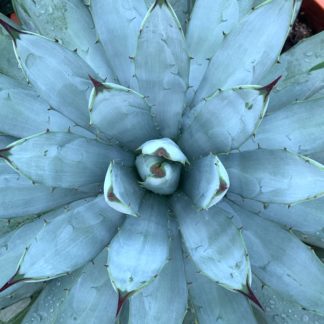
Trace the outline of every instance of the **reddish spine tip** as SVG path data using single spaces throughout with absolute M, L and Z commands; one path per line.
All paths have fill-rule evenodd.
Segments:
M 249 299 L 263 311 L 265 311 L 263 307 L 256 296 L 255 295 L 250 286 L 247 283 L 247 290 L 249 291 L 245 292 L 240 290 L 239 292 L 245 296 Z
M 167 151 L 163 148 L 162 147 L 158 149 L 154 152 L 155 155 L 159 157 L 163 157 L 167 159 L 171 157 L 170 156 Z
M 0 288 L 0 293 L 4 291 L 12 286 L 18 282 L 19 281 L 15 281 L 13 276 L 11 279 Z
M 108 193 L 108 197 L 107 195 L 109 201 L 115 202 L 119 202 L 119 200 L 116 195 L 115 195 L 113 191 L 109 191 Z
M 277 78 L 267 85 L 261 88 L 260 90 L 264 91 L 267 94 L 265 95 L 269 95 L 270 93 L 277 84 L 282 77 L 283 76 L 281 76 L 277 77 Z
M 130 295 L 131 293 L 129 292 L 125 295 L 123 297 L 120 291 L 118 291 L 118 302 L 117 306 L 116 317 L 118 317 L 118 315 L 119 315 L 122 308 L 124 304 Z
M 25 33 L 20 30 L 16 28 L 9 23 L 2 19 L 0 19 L 0 25 L 3 26 L 3 27 L 14 40 L 19 37 L 17 36 L 22 33 Z
M 154 165 L 150 168 L 151 173 L 155 175 L 156 177 L 161 178 L 165 177 L 165 171 L 162 169 L 160 164 L 159 163 Z
M 11 26 L 6 22 L 2 19 L 0 19 L 0 25 L 2 25 L 9 33 L 11 30 L 12 26 Z
M 221 179 L 219 189 L 218 191 L 221 192 L 223 192 L 227 190 L 228 188 L 228 186 L 226 182 Z
M 96 89 L 102 87 L 103 84 L 101 84 L 103 83 L 95 79 L 90 75 L 88 75 L 89 78 L 93 84 L 93 85 Z

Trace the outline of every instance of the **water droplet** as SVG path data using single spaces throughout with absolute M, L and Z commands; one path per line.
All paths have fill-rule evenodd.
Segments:
M 276 315 L 273 316 L 273 318 L 274 322 L 279 323 L 280 321 L 280 316 L 276 314 Z
M 305 56 L 309 57 L 313 55 L 313 52 L 311 51 L 307 51 L 309 52 L 305 52 Z
M 274 305 L 275 303 L 275 301 L 271 299 L 269 301 L 270 304 Z
M 41 314 L 35 313 L 34 313 L 32 317 L 32 321 L 35 323 L 41 323 L 43 319 L 43 316 Z
M 304 322 L 308 322 L 309 318 L 307 315 L 303 315 L 302 318 L 303 323 Z

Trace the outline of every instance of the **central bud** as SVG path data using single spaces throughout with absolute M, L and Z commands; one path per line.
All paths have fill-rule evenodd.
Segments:
M 168 195 L 173 193 L 177 190 L 180 179 L 182 165 L 189 163 L 186 157 L 182 152 L 178 145 L 168 138 L 158 139 L 149 141 L 140 146 L 138 150 L 140 153 L 136 159 L 136 164 L 137 170 L 142 180 L 140 184 L 147 189 L 157 194 Z

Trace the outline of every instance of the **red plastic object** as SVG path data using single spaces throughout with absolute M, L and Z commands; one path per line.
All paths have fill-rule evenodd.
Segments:
M 319 32 L 324 30 L 324 0 L 304 0 L 302 5 L 302 9 L 305 13 L 305 16 L 308 22 L 311 26 L 316 32 Z

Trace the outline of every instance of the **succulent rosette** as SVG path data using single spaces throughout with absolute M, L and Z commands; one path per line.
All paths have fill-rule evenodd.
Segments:
M 302 1 L 285 0 L 259 1 L 217 0 L 90 0 L 13 0 L 20 23 L 19 27 L 1 15 L 0 52 L 0 309 L 16 309 L 15 323 L 175 323 L 298 323 L 303 322 L 324 323 L 324 266 L 309 246 L 324 249 L 324 136 L 324 63 L 324 33 L 317 34 L 280 55 L 283 45 Z

